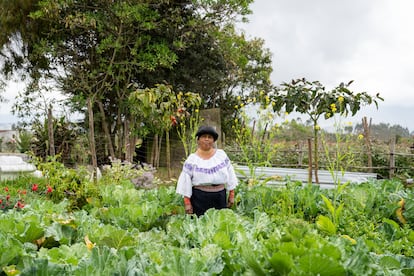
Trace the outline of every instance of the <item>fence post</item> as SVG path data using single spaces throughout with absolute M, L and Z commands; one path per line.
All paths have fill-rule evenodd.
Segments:
M 372 166 L 373 168 L 372 161 L 372 154 L 371 135 L 371 127 L 372 119 L 371 117 L 370 121 L 368 125 L 367 118 L 368 117 L 363 117 L 362 122 L 363 127 L 364 131 L 364 138 L 367 151 L 368 172 L 373 172 Z
M 298 143 L 298 167 L 301 168 L 303 167 L 303 142 L 301 139 Z
M 389 172 L 389 178 L 392 179 L 395 173 L 395 140 L 393 137 L 390 142 L 390 149 Z

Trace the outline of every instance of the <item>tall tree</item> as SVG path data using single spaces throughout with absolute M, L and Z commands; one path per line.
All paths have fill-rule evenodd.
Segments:
M 127 98 L 133 90 L 131 83 L 141 88 L 152 87 L 159 83 L 171 84 L 178 91 L 189 91 L 198 92 L 202 95 L 205 107 L 220 107 L 231 114 L 235 94 L 250 93 L 260 90 L 268 91 L 270 86 L 269 76 L 271 71 L 269 52 L 263 48 L 263 41 L 257 40 L 248 41 L 243 35 L 238 35 L 234 29 L 234 23 L 250 13 L 248 6 L 252 1 L 241 0 L 233 1 L 218 0 L 214 1 L 197 0 L 191 1 L 139 1 L 79 0 L 75 1 L 33 0 L 6 1 L 2 0 L 0 4 L 0 20 L 4 28 L 0 40 L 3 56 L 3 72 L 8 75 L 19 68 L 28 74 L 33 84 L 42 79 L 52 78 L 57 87 L 69 98 L 73 107 L 85 114 L 95 114 L 93 127 L 105 134 L 106 148 L 112 156 L 122 152 L 118 143 L 118 149 L 114 149 L 114 140 L 123 141 L 128 133 L 124 128 L 124 122 L 130 120 Z M 85 110 L 89 100 L 94 113 Z M 30 97 L 32 90 L 35 86 L 29 86 L 27 96 Z M 9 11 L 16 11 L 16 17 L 10 16 Z
M 378 94 L 372 96 L 365 92 L 354 93 L 349 88 L 353 81 L 346 84 L 342 83 L 333 89 L 329 91 L 318 81 L 311 82 L 303 78 L 301 79 L 293 80 L 289 83 L 284 83 L 278 88 L 274 92 L 270 98 L 274 110 L 280 112 L 283 108 L 287 113 L 296 112 L 308 115 L 313 125 L 314 133 L 313 132 L 314 146 L 314 163 L 315 179 L 318 184 L 318 134 L 320 129 L 318 121 L 322 115 L 326 119 L 333 118 L 335 114 L 340 114 L 346 116 L 350 115 L 354 117 L 363 105 L 375 104 L 378 108 L 378 101 L 383 100 Z

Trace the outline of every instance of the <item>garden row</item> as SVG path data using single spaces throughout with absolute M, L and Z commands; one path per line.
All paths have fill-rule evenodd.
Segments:
M 174 183 L 167 185 L 160 184 L 154 189 L 138 189 L 127 179 L 115 177 L 125 175 L 120 168 L 107 174 L 99 183 L 90 183 L 85 179 L 78 179 L 68 171 L 59 174 L 59 179 L 50 175 L 44 179 L 21 179 L 2 183 L 1 198 L 16 201 L 21 200 L 23 205 L 0 212 L 0 265 L 5 275 L 248 275 L 412 275 L 414 271 L 414 193 L 397 181 L 384 180 L 354 185 L 342 185 L 332 190 L 322 190 L 318 186 L 289 182 L 285 188 L 271 188 L 266 186 L 241 183 L 237 189 L 236 205 L 233 209 L 219 210 L 210 210 L 200 218 L 185 215 L 180 197 L 175 194 Z M 52 183 L 51 179 L 63 181 L 64 191 Z

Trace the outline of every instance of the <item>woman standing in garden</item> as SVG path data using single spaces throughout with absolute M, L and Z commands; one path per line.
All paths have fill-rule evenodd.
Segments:
M 222 209 L 227 207 L 230 208 L 234 205 L 234 190 L 238 183 L 237 178 L 230 160 L 227 155 L 223 150 L 215 148 L 215 143 L 219 135 L 214 128 L 209 126 L 202 126 L 197 130 L 196 137 L 198 146 L 196 152 L 189 155 L 185 161 L 183 168 L 177 183 L 176 192 L 184 197 L 185 213 L 190 214 L 202 215 L 210 208 Z

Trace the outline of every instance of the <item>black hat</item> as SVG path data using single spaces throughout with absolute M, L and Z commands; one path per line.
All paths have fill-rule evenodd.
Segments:
M 198 130 L 195 136 L 198 138 L 202 135 L 207 134 L 209 134 L 213 136 L 215 142 L 217 140 L 219 135 L 218 134 L 214 128 L 209 126 L 201 126 Z

